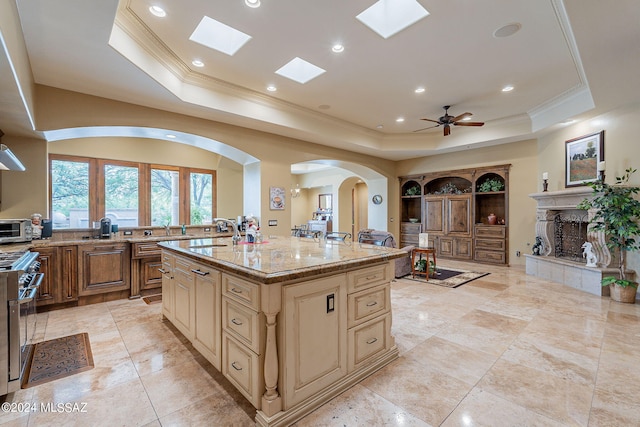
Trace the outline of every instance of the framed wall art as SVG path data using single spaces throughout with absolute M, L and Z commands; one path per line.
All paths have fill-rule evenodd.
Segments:
M 285 198 L 284 187 L 270 187 L 270 210 L 284 210 L 285 206 Z
M 598 180 L 598 164 L 604 160 L 604 130 L 599 132 L 583 136 L 566 141 L 565 147 L 566 157 L 565 161 L 566 167 L 566 178 L 565 187 L 571 187 L 585 185 L 585 183 Z

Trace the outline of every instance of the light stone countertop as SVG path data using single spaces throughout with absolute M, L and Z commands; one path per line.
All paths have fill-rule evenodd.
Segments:
M 263 243 L 251 244 L 242 242 L 234 247 L 230 238 L 206 238 L 166 241 L 159 243 L 160 248 L 171 250 L 224 271 L 231 272 L 261 283 L 267 284 L 316 276 L 322 274 L 344 271 L 407 256 L 407 252 L 398 249 L 367 244 L 317 239 L 278 236 L 266 238 Z

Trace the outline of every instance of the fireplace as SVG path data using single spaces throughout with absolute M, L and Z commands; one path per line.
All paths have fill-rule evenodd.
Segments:
M 603 275 L 616 275 L 617 269 L 608 267 L 615 261 L 606 245 L 603 233 L 589 230 L 588 224 L 595 212 L 577 209 L 577 205 L 586 198 L 592 197 L 593 192 L 590 187 L 577 187 L 572 189 L 529 194 L 537 202 L 536 221 L 536 237 L 539 237 L 542 244 L 540 255 L 526 255 L 526 273 L 532 275 L 563 284 L 598 295 L 608 295 L 608 288 L 600 286 Z M 586 267 L 586 261 L 583 257 L 582 244 L 587 241 L 591 243 L 593 251 L 597 258 L 597 267 Z

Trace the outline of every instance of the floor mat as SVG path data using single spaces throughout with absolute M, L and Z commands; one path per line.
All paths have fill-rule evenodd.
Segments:
M 81 333 L 73 335 L 36 343 L 33 349 L 32 356 L 25 370 L 22 388 L 27 388 L 65 377 L 92 369 L 94 365 L 88 333 Z
M 152 295 L 145 297 L 142 298 L 145 303 L 148 304 L 153 304 L 162 302 L 162 295 L 160 294 L 156 294 L 158 295 Z
M 429 278 L 428 283 L 446 287 L 454 288 L 489 274 L 489 273 L 471 271 L 451 270 L 442 268 L 438 268 L 436 272 L 431 274 Z M 414 279 L 411 274 L 402 278 L 413 281 L 417 281 L 425 283 L 426 281 L 424 276 L 416 276 Z

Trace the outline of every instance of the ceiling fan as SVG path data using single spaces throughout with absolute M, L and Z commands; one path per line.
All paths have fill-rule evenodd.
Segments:
M 480 122 L 460 121 L 467 117 L 471 117 L 472 113 L 466 112 L 457 116 L 452 116 L 448 114 L 448 110 L 451 106 L 444 106 L 445 114 L 436 120 L 425 118 L 420 119 L 423 120 L 437 123 L 436 125 L 414 131 L 417 132 L 435 127 L 442 125 L 444 126 L 444 136 L 450 135 L 450 125 L 461 126 L 483 126 L 485 122 Z

